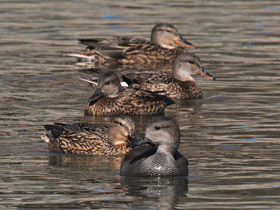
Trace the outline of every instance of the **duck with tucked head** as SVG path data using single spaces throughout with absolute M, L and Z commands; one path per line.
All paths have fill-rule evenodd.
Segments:
M 137 72 L 122 74 L 122 79 L 126 82 L 132 87 L 150 91 L 163 95 L 170 97 L 181 99 L 197 99 L 202 97 L 202 92 L 200 88 L 191 75 L 199 75 L 211 80 L 215 80 L 215 77 L 208 73 L 205 68 L 201 66 L 199 58 L 195 54 L 187 53 L 178 56 L 173 63 L 172 69 L 172 73 L 166 72 Z
M 90 98 L 88 103 L 85 108 L 84 113 L 86 116 L 101 115 L 109 115 L 132 114 L 158 114 L 163 112 L 166 107 L 174 103 L 173 100 L 169 99 L 168 97 L 159 95 L 155 93 L 137 89 L 131 88 L 125 88 L 121 86 L 120 80 L 118 76 L 113 72 L 106 72 L 100 76 L 97 82 L 97 87 L 94 93 Z
M 143 138 L 137 140 L 133 140 L 131 145 L 133 148 L 125 157 L 122 163 L 120 171 L 120 175 L 125 176 L 170 176 L 188 176 L 188 160 L 182 155 L 177 151 L 180 141 L 180 133 L 178 124 L 175 120 L 167 117 L 160 116 L 154 118 L 147 124 L 145 134 Z
M 187 52 L 186 48 L 196 49 L 196 47 L 192 44 L 184 39 L 173 25 L 169 23 L 159 23 L 154 26 L 151 33 L 151 37 L 150 41 L 140 38 L 136 38 L 119 36 L 115 36 L 109 39 L 100 39 L 96 38 L 92 39 L 80 39 L 79 42 L 88 46 L 85 51 L 81 52 L 81 54 L 67 54 L 70 56 L 84 58 L 88 58 L 96 62 L 111 62 L 116 63 L 131 64 L 138 63 L 147 64 L 163 62 L 169 62 L 174 60 L 178 55 L 183 54 Z
M 46 125 L 44 126 L 48 133 L 41 136 L 44 141 L 48 143 L 48 146 L 51 151 L 56 151 L 66 153 L 80 154 L 95 155 L 124 155 L 130 150 L 127 146 L 133 137 L 135 130 L 134 126 L 134 122 L 131 117 L 127 116 L 119 116 L 114 118 L 114 119 L 109 126 L 101 125 L 97 125 L 85 123 L 78 123 L 69 125 L 56 123 L 52 125 Z

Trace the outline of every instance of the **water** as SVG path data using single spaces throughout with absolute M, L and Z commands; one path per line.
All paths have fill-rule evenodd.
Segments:
M 1 153 L 0 166 L 0 208 L 39 209 L 72 209 L 77 208 L 130 209 L 136 208 L 152 209 L 156 208 L 171 209 L 279 209 L 280 193 L 279 96 L 279 46 L 280 42 L 279 25 L 280 5 L 278 1 L 206 1 L 202 0 L 188 1 L 93 1 L 1 1 L 0 14 L 0 55 L 1 59 L 0 68 L 1 113 L 0 122 Z M 180 125 L 182 136 L 179 150 L 189 159 L 190 177 L 186 178 L 161 179 L 132 179 L 120 177 L 118 172 L 122 157 L 89 157 L 61 154 L 48 152 L 46 144 L 39 137 L 44 131 L 42 125 L 54 122 L 64 122 L 68 123 L 84 121 L 83 110 L 87 99 L 92 93 L 91 88 L 79 81 L 78 76 L 89 77 L 91 73 L 78 66 L 75 59 L 63 56 L 66 53 L 76 52 L 85 48 L 77 43 L 77 39 L 98 36 L 102 37 L 117 34 L 126 35 L 131 34 L 149 37 L 150 30 L 156 22 L 172 22 L 188 40 L 199 47 L 195 52 L 201 57 L 202 63 L 210 73 L 216 76 L 217 81 L 209 81 L 202 78 L 195 77 L 204 92 L 204 100 L 184 103 L 166 109 L 166 115 L 175 117 Z M 140 118 L 139 127 L 143 130 L 146 119 Z

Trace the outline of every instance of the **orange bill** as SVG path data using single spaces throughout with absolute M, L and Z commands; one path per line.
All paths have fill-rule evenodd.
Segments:
M 189 42 L 181 38 L 181 39 L 176 40 L 175 43 L 176 44 L 183 47 L 191 49 L 196 49 L 197 47 Z
M 200 67 L 200 71 L 197 72 L 197 74 L 201 76 L 206 78 L 207 79 L 212 80 L 216 80 L 216 78 L 206 71 L 206 69 L 202 67 Z

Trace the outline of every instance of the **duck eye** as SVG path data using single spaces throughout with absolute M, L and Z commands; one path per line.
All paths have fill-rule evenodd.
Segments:
M 156 131 L 157 130 L 160 130 L 162 128 L 158 126 L 155 126 Z
M 105 82 L 105 85 L 109 85 L 111 83 L 109 82 Z
M 118 121 L 114 121 L 114 123 L 119 124 L 117 125 L 123 126 L 123 123 L 122 123 Z
M 191 60 L 187 61 L 191 64 L 194 64 L 195 62 Z

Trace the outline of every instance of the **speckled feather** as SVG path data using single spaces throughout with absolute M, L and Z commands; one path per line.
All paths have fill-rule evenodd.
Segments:
M 181 99 L 197 99 L 202 97 L 202 93 L 200 87 L 194 82 L 196 81 L 180 81 L 174 78 L 172 78 L 172 73 L 166 72 L 146 72 L 139 74 L 135 74 L 132 79 L 134 83 L 130 85 L 135 88 L 139 88 L 143 90 L 147 90 L 149 91 L 156 92 L 161 95 L 165 95 L 171 97 Z
M 102 63 L 107 61 L 115 63 L 130 64 L 140 63 L 143 64 L 149 64 L 163 62 L 171 62 L 178 56 L 187 52 L 186 48 L 190 48 L 195 49 L 196 47 L 187 41 L 182 37 L 177 29 L 172 24 L 168 23 L 157 23 L 153 28 L 151 32 L 151 38 L 149 41 L 145 39 L 141 38 L 137 38 L 124 36 L 115 36 L 108 39 L 101 38 L 85 39 L 78 40 L 83 44 L 87 45 L 87 48 L 79 54 L 88 56 L 92 56 L 91 59 L 96 62 L 102 62 Z
M 49 130 L 48 134 L 43 134 L 42 139 L 48 143 L 48 146 L 51 151 L 57 151 L 65 153 L 81 154 L 94 155 L 122 155 L 126 154 L 129 150 L 126 143 L 119 145 L 115 146 L 111 145 L 108 141 L 109 136 L 108 135 L 109 130 L 108 126 L 94 125 L 89 124 L 85 123 L 76 123 L 78 124 L 68 125 L 61 124 L 53 125 L 45 125 L 46 129 Z M 53 136 L 52 132 L 58 132 L 56 137 Z
M 155 94 L 154 93 L 141 90 L 137 90 L 132 88 L 126 88 L 116 97 L 112 98 L 106 97 L 101 98 L 96 102 L 94 104 L 88 103 L 85 109 L 84 113 L 86 116 L 99 115 L 108 115 L 129 114 L 157 114 L 163 112 L 166 107 L 174 103 L 172 100 L 166 97 Z
M 104 50 L 98 49 L 93 49 L 90 47 L 86 48 L 84 52 L 83 50 L 80 54 L 90 56 L 95 55 L 94 60 L 97 62 L 104 62 L 107 60 L 115 60 L 119 63 L 128 64 L 141 63 L 145 64 L 149 64 L 161 62 L 172 62 L 178 55 L 183 54 L 187 52 L 184 48 L 167 49 L 151 43 L 146 43 L 144 44 L 140 44 L 136 45 L 132 44 L 130 47 L 124 48 L 120 52 L 120 48 L 102 49 Z M 109 50 L 114 51 L 114 54 L 110 52 L 110 56 L 106 57 L 105 52 Z
M 133 149 L 133 153 L 128 153 L 123 162 L 121 168 L 121 175 L 144 176 L 170 176 L 187 175 L 188 171 L 186 166 L 188 165 L 188 160 L 182 155 L 177 151 L 176 151 L 174 155 L 168 154 L 170 155 L 164 154 L 157 154 L 156 157 L 158 158 L 152 158 L 156 151 L 155 147 L 148 145 L 144 145 L 146 146 L 137 147 Z M 133 158 L 131 156 L 135 156 L 135 152 L 139 155 Z M 135 165 L 134 164 L 142 167 L 132 167 Z M 139 163 L 144 161 L 144 164 Z M 138 157 L 141 156 L 141 159 Z M 127 164 L 127 166 L 124 165 Z

